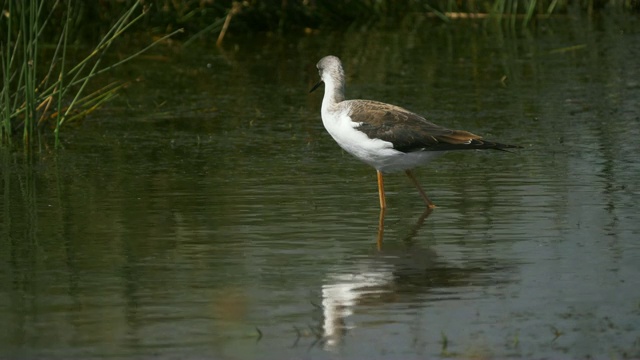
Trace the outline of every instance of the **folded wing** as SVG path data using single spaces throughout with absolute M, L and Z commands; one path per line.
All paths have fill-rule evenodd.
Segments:
M 430 122 L 421 116 L 400 107 L 373 101 L 359 101 L 353 103 L 350 114 L 352 121 L 359 124 L 356 129 L 363 132 L 370 138 L 376 138 L 386 141 L 391 142 L 396 150 L 404 152 L 425 151 L 437 151 L 483 149 L 495 149 L 499 150 L 519 147 L 482 140 L 482 137 L 466 131 L 448 129 Z M 367 111 L 358 111 L 365 106 Z

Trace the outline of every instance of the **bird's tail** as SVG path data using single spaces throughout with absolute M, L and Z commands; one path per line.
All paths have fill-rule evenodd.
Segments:
M 437 149 L 429 149 L 432 150 L 438 150 L 442 151 L 453 150 L 475 150 L 473 149 L 484 150 L 489 149 L 510 152 L 508 149 L 515 149 L 522 148 L 522 146 L 506 144 L 484 140 L 480 138 L 475 139 L 471 139 L 464 143 L 442 143 L 438 144 Z
M 471 147 L 479 149 L 489 149 L 512 152 L 506 149 L 516 149 L 523 148 L 523 146 L 506 144 L 478 139 L 473 139 L 469 145 Z

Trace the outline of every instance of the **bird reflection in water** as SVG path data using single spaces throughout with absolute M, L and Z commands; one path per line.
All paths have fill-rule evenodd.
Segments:
M 427 218 L 433 212 L 433 208 L 427 208 L 418 219 L 416 223 L 412 228 L 408 235 L 405 237 L 405 241 L 409 240 L 416 236 L 418 231 L 423 226 L 424 222 Z M 379 214 L 379 218 L 377 236 L 377 248 L 380 252 L 382 250 L 382 246 L 384 234 L 384 221 L 386 209 L 381 209 Z
M 380 211 L 377 235 L 377 251 L 373 256 L 357 259 L 346 268 L 336 269 L 326 275 L 326 283 L 322 288 L 322 307 L 323 315 L 324 347 L 328 350 L 334 349 L 339 346 L 349 329 L 356 327 L 348 323 L 348 319 L 354 312 L 358 306 L 373 306 L 397 301 L 399 291 L 403 285 L 403 278 L 413 278 L 420 282 L 428 279 L 428 270 L 436 267 L 436 253 L 431 249 L 423 248 L 413 240 L 433 209 L 427 209 L 418 219 L 416 223 L 404 238 L 402 248 L 383 249 L 385 209 Z

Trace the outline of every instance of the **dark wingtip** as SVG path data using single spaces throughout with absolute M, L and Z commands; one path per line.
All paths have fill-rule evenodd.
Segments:
M 520 149 L 524 147 L 516 145 L 505 144 L 491 141 L 487 141 L 482 139 L 473 139 L 468 145 L 470 149 L 489 149 L 510 152 L 512 152 L 507 149 Z
M 515 145 L 504 144 L 498 143 L 494 143 L 495 147 L 493 147 L 493 149 L 502 151 L 510 153 L 512 153 L 514 152 L 506 149 L 520 149 L 524 148 L 523 146 Z

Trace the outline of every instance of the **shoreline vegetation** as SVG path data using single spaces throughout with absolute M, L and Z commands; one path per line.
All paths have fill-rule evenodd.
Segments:
M 3 85 L 0 89 L 0 149 L 20 143 L 25 151 L 40 150 L 52 133 L 56 148 L 60 146 L 61 128 L 80 121 L 115 96 L 128 83 L 120 81 L 100 85 L 99 75 L 131 60 L 170 38 L 176 38 L 184 46 L 205 38 L 215 38 L 217 46 L 222 46 L 227 35 L 236 32 L 309 33 L 328 28 L 345 30 L 371 27 L 394 28 L 407 16 L 419 15 L 456 26 L 456 20 L 476 20 L 507 27 L 514 31 L 535 27 L 539 20 L 571 13 L 582 13 L 591 18 L 603 12 L 640 13 L 640 0 L 493 0 L 485 2 L 448 0 L 414 1 L 372 0 L 249 0 L 245 1 L 187 0 L 125 0 L 121 1 L 37 0 L 3 0 L 0 12 L 0 66 Z M 105 54 L 126 33 L 142 33 L 155 39 L 134 53 L 114 63 L 106 63 Z M 88 92 L 90 82 L 97 83 L 98 91 Z

